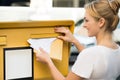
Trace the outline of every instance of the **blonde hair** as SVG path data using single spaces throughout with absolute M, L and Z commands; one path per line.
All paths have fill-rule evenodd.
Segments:
M 106 21 L 106 25 L 105 23 L 106 29 L 105 30 L 109 32 L 111 32 L 115 30 L 118 24 L 119 20 L 118 11 L 119 13 L 120 4 L 120 0 L 97 0 L 95 1 L 94 1 L 85 5 L 85 9 L 88 11 L 91 16 L 95 18 L 95 20 L 99 20 L 100 18 L 104 18 Z

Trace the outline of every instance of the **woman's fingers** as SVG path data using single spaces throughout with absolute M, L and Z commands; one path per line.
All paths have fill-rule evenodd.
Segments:
M 74 37 L 70 30 L 68 28 L 64 27 L 56 27 L 55 30 L 55 32 L 58 32 L 63 34 L 65 35 L 61 35 L 56 38 L 58 38 L 68 42 L 73 42 L 75 38 Z
M 35 50 L 33 51 L 37 54 L 35 54 L 36 56 L 36 60 L 42 62 L 42 63 L 46 63 L 46 64 L 51 60 L 49 54 L 41 48 L 39 50 Z
M 41 48 L 39 48 L 39 50 L 41 53 L 46 52 Z
M 64 33 L 65 33 L 67 29 L 64 27 L 55 27 L 54 31 L 55 29 L 55 32 Z

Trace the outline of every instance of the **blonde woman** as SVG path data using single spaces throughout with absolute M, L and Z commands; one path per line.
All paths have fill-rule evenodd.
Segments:
M 120 6 L 120 0 L 97 0 L 85 5 L 85 10 L 84 23 L 84 27 L 88 30 L 88 34 L 90 37 L 95 36 L 97 41 L 97 45 L 89 48 L 84 49 L 84 47 L 79 43 L 77 39 L 74 38 L 71 32 L 67 29 L 63 27 L 61 27 L 55 28 L 55 32 L 62 33 L 66 34 L 63 36 L 58 36 L 58 38 L 62 39 L 62 40 L 70 42 L 74 44 L 80 52 L 75 63 L 72 68 L 67 77 L 64 77 L 58 70 L 55 66 L 47 53 L 42 49 L 39 50 L 41 50 L 41 54 L 36 54 L 36 57 L 38 61 L 45 63 L 47 64 L 49 68 L 51 73 L 54 80 L 116 80 L 116 79 L 120 74 L 120 48 L 112 39 L 112 33 L 116 28 L 117 25 L 119 21 L 118 13 Z

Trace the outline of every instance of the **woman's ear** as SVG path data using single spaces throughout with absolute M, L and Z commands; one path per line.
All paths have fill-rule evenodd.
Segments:
M 99 26 L 100 28 L 104 27 L 105 23 L 105 19 L 104 18 L 100 18 L 99 21 Z

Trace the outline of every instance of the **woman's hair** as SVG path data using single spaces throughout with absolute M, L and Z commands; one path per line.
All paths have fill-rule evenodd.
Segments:
M 86 12 L 87 10 L 91 16 L 95 18 L 95 20 L 100 20 L 98 19 L 103 18 L 106 20 L 105 27 L 106 25 L 106 29 L 104 30 L 111 32 L 115 30 L 118 24 L 119 20 L 118 11 L 119 13 L 120 4 L 120 0 L 98 0 L 94 1 L 85 5 Z

